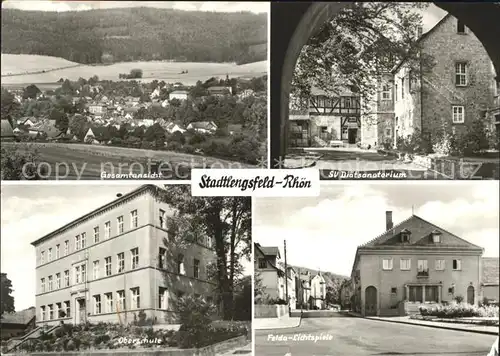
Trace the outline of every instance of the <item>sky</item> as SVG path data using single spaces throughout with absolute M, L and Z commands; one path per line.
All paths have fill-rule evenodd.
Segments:
M 283 257 L 283 246 L 285 238 L 287 245 L 287 262 L 292 265 L 350 276 L 357 246 L 365 243 L 385 232 L 385 211 L 393 211 L 393 221 L 396 225 L 412 215 L 412 206 L 416 215 L 464 239 L 485 249 L 484 257 L 499 257 L 499 182 L 491 181 L 472 182 L 460 181 L 438 183 L 434 182 L 413 182 L 405 183 L 371 184 L 363 182 L 321 185 L 320 197 L 298 198 L 258 198 L 254 200 L 254 213 L 253 240 L 264 246 L 278 246 Z
M 31 243 L 41 237 L 95 209 L 116 199 L 116 194 L 121 193 L 125 194 L 139 187 L 136 185 L 126 185 L 117 183 L 76 185 L 67 183 L 65 184 L 59 181 L 56 185 L 7 185 L 2 182 L 1 193 L 1 273 L 6 273 L 13 285 L 16 312 L 35 305 L 36 276 L 35 272 L 36 262 L 35 250 Z M 252 264 L 248 261 L 242 261 L 247 275 L 251 272 Z
M 233 12 L 248 11 L 256 13 L 267 13 L 270 7 L 268 2 L 216 2 L 209 1 L 205 2 L 173 1 L 70 1 L 18 0 L 9 0 L 2 2 L 2 8 L 13 8 L 23 10 L 54 11 L 60 12 L 69 11 L 78 11 L 94 9 L 140 7 L 167 8 L 189 11 L 204 11 L 227 12 Z

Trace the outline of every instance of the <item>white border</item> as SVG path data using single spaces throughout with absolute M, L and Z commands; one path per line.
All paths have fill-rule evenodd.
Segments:
M 140 186 L 148 184 L 159 185 L 184 185 L 191 184 L 191 180 L 146 180 L 122 179 L 112 180 L 99 179 L 95 180 L 1 180 L 1 186 L 33 186 L 40 185 L 38 186 L 65 185 L 111 185 L 109 186 L 118 185 L 135 185 Z
M 271 2 L 268 2 L 267 30 L 267 92 L 267 168 L 272 168 L 271 161 L 271 106 L 270 108 L 271 102 L 271 80 L 270 82 L 271 74 Z

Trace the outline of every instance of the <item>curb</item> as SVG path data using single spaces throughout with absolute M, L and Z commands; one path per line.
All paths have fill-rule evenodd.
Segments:
M 293 326 L 277 327 L 279 328 L 273 327 L 258 328 L 254 327 L 255 332 L 256 331 L 263 330 L 271 330 L 288 329 L 297 328 L 301 326 L 302 317 L 300 317 L 299 320 L 298 324 Z
M 496 332 L 492 331 L 488 331 L 468 329 L 463 329 L 445 326 L 439 325 L 422 324 L 406 322 L 404 321 L 400 321 L 381 319 L 351 315 L 352 316 L 374 321 L 387 322 L 393 323 L 410 325 L 417 326 L 433 328 L 449 330 L 464 332 L 476 333 L 481 334 L 494 335 L 498 336 L 498 331 Z

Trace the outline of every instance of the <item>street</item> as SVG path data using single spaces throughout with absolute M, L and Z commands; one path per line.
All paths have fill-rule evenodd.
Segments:
M 349 149 L 329 149 L 308 149 L 306 154 L 292 154 L 287 157 L 285 161 L 288 166 L 294 167 L 307 166 L 309 162 L 307 157 L 317 156 L 314 167 L 321 170 L 321 179 L 342 179 L 342 177 L 335 177 L 329 173 L 333 171 L 358 172 L 393 171 L 395 175 L 394 179 L 446 179 L 446 177 L 416 164 L 411 162 L 405 162 L 398 160 L 393 157 L 387 156 L 372 150 L 363 150 L 355 148 Z M 344 179 L 357 179 L 352 177 L 344 177 Z
M 255 356 L 324 356 L 351 355 L 471 355 L 486 356 L 497 336 L 402 324 L 345 316 L 340 313 L 338 317 L 326 318 L 307 318 L 302 320 L 301 327 L 275 330 L 255 330 Z M 290 339 L 283 341 L 276 340 L 281 336 Z M 310 340 L 297 341 L 297 337 Z M 324 339 L 315 341 L 311 338 Z

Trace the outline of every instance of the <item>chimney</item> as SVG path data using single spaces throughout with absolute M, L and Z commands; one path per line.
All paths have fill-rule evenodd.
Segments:
M 386 231 L 391 230 L 393 227 L 392 215 L 392 211 L 386 211 Z

